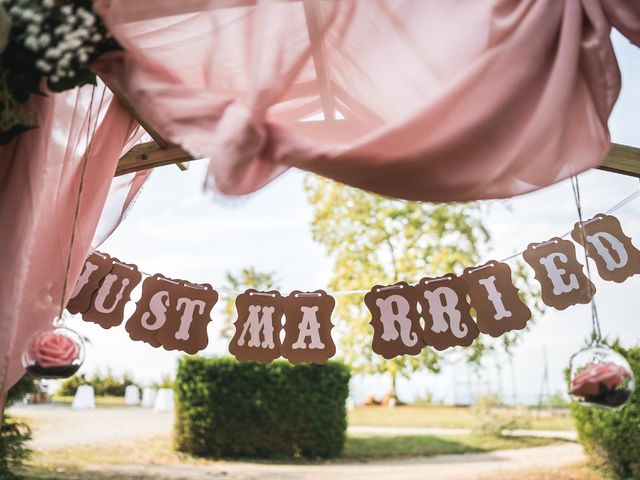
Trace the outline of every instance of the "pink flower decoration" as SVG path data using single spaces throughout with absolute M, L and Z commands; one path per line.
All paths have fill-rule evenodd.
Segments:
M 50 367 L 71 365 L 78 357 L 78 349 L 75 343 L 65 335 L 53 332 L 45 332 L 37 336 L 30 349 L 32 359 L 40 366 L 46 368 Z
M 629 374 L 624 368 L 613 363 L 608 363 L 604 364 L 593 364 L 588 366 L 573 379 L 570 392 L 573 395 L 583 397 L 592 397 L 601 394 L 601 385 L 605 386 L 608 390 L 614 389 L 621 385 Z

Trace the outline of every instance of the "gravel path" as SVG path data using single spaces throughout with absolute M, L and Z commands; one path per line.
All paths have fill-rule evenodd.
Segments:
M 37 450 L 52 450 L 83 445 L 116 443 L 168 434 L 172 431 L 173 421 L 173 413 L 157 413 L 150 410 L 137 407 L 109 408 L 98 408 L 92 411 L 82 410 L 78 411 L 62 406 L 39 405 L 26 407 L 12 407 L 7 411 L 10 415 L 23 417 L 29 419 L 33 432 L 33 439 L 30 445 Z
M 441 480 L 471 480 L 481 476 L 498 480 L 503 475 L 538 469 L 550 469 L 578 463 L 584 461 L 582 450 L 577 444 L 563 444 L 552 446 L 514 450 L 506 450 L 489 453 L 460 455 L 447 455 L 398 461 L 348 464 L 300 465 L 281 465 L 240 462 L 219 462 L 212 466 L 152 465 L 127 465 L 109 466 L 106 471 L 116 476 L 170 480 L 323 480 L 329 479 L 352 480 L 389 479 L 400 480 L 423 480 L 431 478 Z M 98 466 L 100 472 L 105 472 L 104 466 Z

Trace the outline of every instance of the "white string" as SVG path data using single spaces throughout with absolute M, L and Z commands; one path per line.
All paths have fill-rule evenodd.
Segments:
M 609 214 L 614 212 L 625 206 L 632 201 L 640 196 L 640 188 L 624 198 L 607 210 L 606 209 L 605 214 Z M 353 295 L 362 295 L 371 291 L 370 287 L 369 289 L 359 289 L 335 291 L 327 291 L 328 294 L 334 297 Z M 230 297 L 235 297 L 244 293 L 243 291 L 238 291 L 222 287 L 223 288 L 216 288 L 216 291 L 221 294 Z M 525 250 L 523 250 L 497 261 L 503 263 L 509 262 L 509 261 L 521 256 Z M 143 276 L 151 277 L 153 275 L 146 272 L 140 271 Z M 560 238 L 564 238 L 570 235 L 571 231 L 570 231 L 563 234 Z M 595 305 L 592 300 L 592 309 L 595 309 Z
M 595 291 L 592 291 L 593 288 L 591 272 L 587 250 L 586 237 L 582 212 L 582 205 L 578 177 L 574 175 L 571 177 L 571 181 L 579 222 L 579 230 L 581 238 L 581 242 L 584 248 L 584 255 L 588 281 L 588 292 L 591 297 L 591 306 L 592 320 L 593 338 L 596 345 L 600 344 L 602 340 L 602 336 L 595 300 Z

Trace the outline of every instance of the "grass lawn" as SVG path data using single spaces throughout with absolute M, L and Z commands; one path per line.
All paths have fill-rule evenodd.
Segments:
M 473 428 L 476 422 L 472 408 L 466 407 L 456 407 L 444 405 L 408 405 L 392 408 L 377 406 L 364 406 L 358 407 L 349 413 L 349 425 L 358 426 L 406 427 L 456 428 Z M 555 416 L 538 416 L 536 410 L 521 410 L 523 423 L 521 428 L 541 430 L 574 430 L 574 421 L 569 413 Z
M 477 453 L 506 449 L 511 449 L 535 447 L 558 443 L 556 440 L 528 437 L 496 437 L 476 435 L 446 436 L 417 435 L 397 436 L 354 436 L 348 437 L 343 454 L 343 459 L 353 461 L 382 460 L 418 457 L 428 457 L 437 455 L 452 454 Z

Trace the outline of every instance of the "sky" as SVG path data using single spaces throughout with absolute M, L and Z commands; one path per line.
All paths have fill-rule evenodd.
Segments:
M 193 162 L 188 170 L 182 173 L 174 165 L 156 169 L 126 219 L 99 249 L 126 262 L 136 263 L 141 271 L 223 286 L 226 271 L 236 272 L 245 267 L 274 272 L 283 290 L 325 288 L 331 276 L 332 261 L 321 246 L 311 239 L 310 227 L 313 211 L 305 197 L 302 171 L 291 170 L 251 197 L 239 199 L 220 198 L 203 191 L 205 162 Z M 465 403 L 477 392 L 499 391 L 505 400 L 534 403 L 538 399 L 543 383 L 546 355 L 549 392 L 565 392 L 563 374 L 572 353 L 582 347 L 590 332 L 590 315 L 588 306 L 575 306 L 563 311 L 547 310 L 524 335 L 511 360 L 504 355 L 488 359 L 481 371 L 470 368 L 460 361 L 447 365 L 439 375 L 420 373 L 399 382 L 399 395 L 404 401 L 430 397 L 437 401 Z M 540 241 L 569 231 L 578 218 L 569 181 L 533 193 L 505 201 L 491 201 L 484 221 L 492 236 L 491 248 L 484 259 L 503 258 L 523 250 L 531 242 Z M 90 339 L 83 373 L 111 369 L 115 374 L 130 373 L 143 385 L 174 373 L 180 355 L 130 340 L 123 325 L 107 330 L 75 318 L 68 324 Z M 604 334 L 628 346 L 640 343 L 640 275 L 620 284 L 601 281 L 596 273 L 597 303 Z M 614 32 L 613 39 L 622 72 L 623 88 L 610 121 L 613 142 L 640 147 L 640 51 Z M 638 179 L 594 170 L 579 176 L 585 217 L 605 211 L 640 187 Z M 356 377 L 351 383 L 352 397 L 358 402 L 371 392 L 381 397 L 389 388 L 389 379 L 383 376 Z M 627 233 L 640 248 L 640 198 L 615 213 Z M 209 328 L 210 345 L 203 353 L 207 355 L 221 355 L 227 352 L 227 343 L 219 337 L 219 301 Z M 141 291 L 138 286 L 131 299 L 137 300 Z M 133 302 L 129 302 L 126 312 L 132 313 Z

